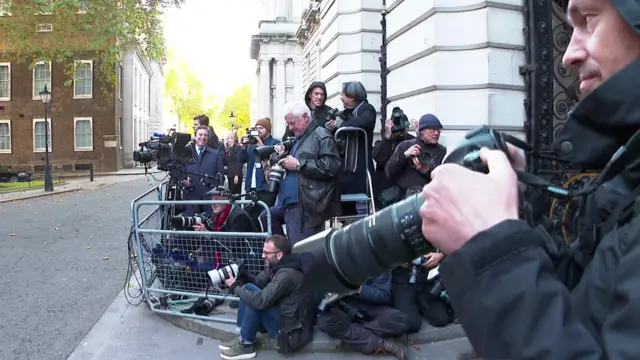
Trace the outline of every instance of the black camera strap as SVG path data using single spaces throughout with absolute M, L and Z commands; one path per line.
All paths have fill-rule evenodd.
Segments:
M 624 146 L 623 146 L 615 153 L 599 175 L 583 189 L 575 191 L 561 187 L 537 176 L 521 170 L 516 170 L 519 181 L 536 188 L 541 188 L 550 193 L 552 196 L 562 198 L 571 198 L 588 195 L 597 189 L 598 186 L 623 171 L 626 166 L 640 154 L 640 131 L 637 131 Z M 506 134 L 502 134 L 504 140 L 521 149 L 528 153 L 534 157 L 558 161 L 554 156 L 544 155 L 536 151 L 527 143 L 513 136 Z

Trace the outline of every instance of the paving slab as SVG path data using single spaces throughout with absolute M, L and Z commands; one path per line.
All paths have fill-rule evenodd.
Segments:
M 222 319 L 232 323 L 224 323 L 183 317 L 176 315 L 171 315 L 164 313 L 156 313 L 161 317 L 172 324 L 183 329 L 214 339 L 221 341 L 229 341 L 238 337 L 235 326 L 236 314 L 236 310 L 229 307 L 227 301 L 214 309 L 208 316 Z M 432 326 L 425 321 L 422 326 L 421 330 L 417 333 L 396 339 L 408 345 L 419 345 L 451 340 L 467 337 L 459 324 L 452 324 L 445 327 L 437 328 Z M 315 329 L 313 342 L 304 347 L 300 352 L 341 352 L 350 350 L 339 341 L 331 338 L 319 330 Z M 276 350 L 276 342 L 263 334 L 258 334 L 258 341 L 262 349 L 271 350 Z

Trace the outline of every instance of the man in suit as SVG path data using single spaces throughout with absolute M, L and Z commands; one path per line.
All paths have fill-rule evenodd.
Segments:
M 186 171 L 196 173 L 208 175 L 211 178 L 206 178 L 203 184 L 204 176 L 189 174 L 185 183 L 188 187 L 184 190 L 183 198 L 186 200 L 208 200 L 207 192 L 212 188 L 216 186 L 216 178 L 217 174 L 224 174 L 224 166 L 222 156 L 218 150 L 212 148 L 207 145 L 209 133 L 209 129 L 205 126 L 198 126 L 195 131 L 195 145 L 193 148 L 193 157 L 186 167 Z M 204 205 L 187 205 L 186 209 L 184 214 L 190 216 L 199 213 L 206 212 L 211 214 L 211 207 Z

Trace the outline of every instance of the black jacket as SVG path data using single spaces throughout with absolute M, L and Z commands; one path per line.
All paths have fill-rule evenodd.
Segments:
M 379 140 L 374 143 L 372 154 L 374 160 L 376 164 L 375 175 L 375 186 L 374 193 L 377 197 L 383 191 L 395 184 L 388 178 L 385 172 L 385 168 L 388 161 L 392 156 L 396 147 L 403 141 L 406 140 L 415 139 L 415 137 L 408 133 L 404 136 L 399 138 L 395 137 L 388 139 L 384 137 L 384 128 L 382 131 L 382 140 Z
M 300 259 L 297 254 L 288 254 L 283 257 L 273 269 L 267 268 L 255 276 L 249 276 L 250 282 L 260 287 L 263 291 L 256 292 L 248 290 L 236 283 L 232 285 L 231 291 L 242 300 L 252 309 L 259 310 L 275 307 L 280 315 L 280 327 L 277 339 L 277 350 L 281 353 L 290 353 L 302 347 L 313 340 L 313 329 L 315 321 L 315 301 L 311 291 L 304 283 L 304 275 Z
M 240 206 L 232 205 L 232 209 L 229 214 L 223 226 L 223 231 L 228 232 L 253 233 L 258 231 L 255 226 L 255 223 L 249 214 Z
M 377 114 L 375 108 L 366 100 L 354 108 L 348 108 L 343 111 L 343 119 L 335 129 L 334 134 L 338 129 L 346 127 L 354 127 L 363 129 L 366 133 L 367 144 L 366 148 L 364 136 L 360 133 L 340 133 L 336 139 L 341 145 L 343 169 L 340 187 L 341 192 L 345 194 L 361 194 L 366 193 L 367 187 L 366 169 L 368 164 L 370 172 L 374 171 L 372 154 L 373 144 L 373 137 Z M 367 165 L 364 154 L 368 154 L 369 162 Z M 345 151 L 352 148 L 358 149 L 355 151 Z
M 221 149 L 223 157 L 223 162 L 226 169 L 226 175 L 230 182 L 233 181 L 234 176 L 238 176 L 241 182 L 243 178 L 243 166 L 247 161 L 247 152 L 243 151 L 242 147 L 237 145 L 229 149 L 222 147 Z
M 338 147 L 334 139 L 327 129 L 319 126 L 313 121 L 301 136 L 295 155 L 300 164 L 297 176 L 298 192 L 298 204 L 301 214 L 301 229 L 320 225 L 330 218 L 339 214 L 341 198 L 339 184 L 341 165 Z
M 322 82 L 316 81 L 311 83 L 307 90 L 305 94 L 305 102 L 312 111 L 312 116 L 319 126 L 324 127 L 326 123 L 326 118 L 331 107 L 327 106 L 325 103 L 327 96 L 328 96 L 325 84 Z M 321 106 L 313 110 L 310 101 L 310 96 L 313 89 L 318 87 L 322 89 L 325 93 L 325 97 Z
M 438 144 L 426 144 L 418 138 L 414 138 L 400 143 L 396 148 L 390 160 L 386 163 L 385 171 L 388 179 L 392 179 L 398 187 L 405 191 L 411 188 L 422 187 L 430 181 L 430 175 L 432 170 L 437 166 L 441 164 L 446 154 L 447 150 L 445 146 Z M 404 155 L 405 151 L 415 144 L 419 144 L 422 149 L 426 149 L 431 156 L 430 167 L 429 171 L 424 174 L 420 173 L 413 165 L 411 161 Z
M 565 249 L 541 227 L 533 228 L 523 221 L 505 221 L 477 235 L 444 260 L 440 268 L 442 279 L 461 323 L 479 357 L 494 359 L 539 359 L 554 360 L 577 359 L 639 359 L 640 353 L 637 338 L 640 331 L 640 224 L 640 217 L 636 217 L 600 236 L 594 255 L 576 287 L 570 290 L 562 283 L 555 267 L 562 257 L 568 256 Z M 640 128 L 640 91 L 637 86 L 637 79 L 640 72 L 640 60 L 612 77 L 583 99 L 572 113 L 568 121 L 575 124 L 590 124 L 585 130 L 594 134 L 598 131 L 627 136 Z M 639 187 L 638 170 L 640 154 L 634 154 L 633 159 L 619 175 L 627 179 L 631 188 Z M 604 126 L 594 127 L 599 122 Z

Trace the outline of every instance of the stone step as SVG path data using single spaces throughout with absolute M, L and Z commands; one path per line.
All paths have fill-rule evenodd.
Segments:
M 235 322 L 236 319 L 235 310 L 228 307 L 226 303 L 217 307 L 209 316 L 213 320 L 207 321 L 162 313 L 157 313 L 163 318 L 176 326 L 189 331 L 221 341 L 227 341 L 235 339 L 238 335 L 234 324 L 219 322 L 221 320 Z M 412 346 L 462 338 L 466 336 L 461 326 L 457 324 L 452 324 L 445 327 L 437 328 L 432 326 L 424 320 L 421 330 L 417 333 L 407 335 L 397 340 L 407 345 Z M 336 340 L 331 338 L 317 329 L 315 329 L 313 342 L 304 347 L 300 352 L 334 352 L 351 351 Z M 259 334 L 258 341 L 260 348 L 268 350 L 276 350 L 275 340 L 270 338 L 263 334 Z

